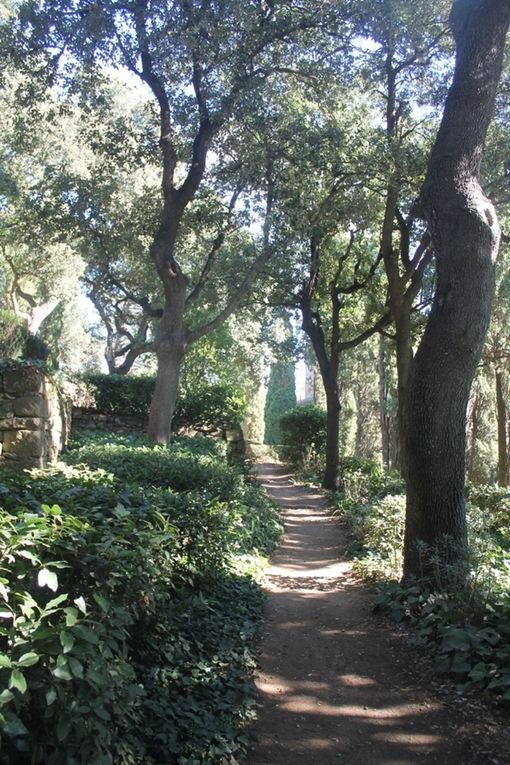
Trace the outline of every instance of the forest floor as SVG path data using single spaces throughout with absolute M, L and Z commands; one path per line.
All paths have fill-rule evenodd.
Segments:
M 257 676 L 260 703 L 259 718 L 253 729 L 256 741 L 246 760 L 246 765 L 412 765 L 425 762 L 443 765 L 510 765 L 510 730 L 498 711 L 475 699 L 457 696 L 453 685 L 434 674 L 432 664 L 424 649 L 413 646 L 408 630 L 372 613 L 370 588 L 355 578 L 345 554 L 345 534 L 339 522 L 328 515 L 325 498 L 318 490 L 295 484 L 287 469 L 276 463 L 265 461 L 258 464 L 259 479 L 273 500 L 282 507 L 285 534 L 281 546 L 273 557 L 268 577 L 265 622 L 260 647 L 260 666 Z

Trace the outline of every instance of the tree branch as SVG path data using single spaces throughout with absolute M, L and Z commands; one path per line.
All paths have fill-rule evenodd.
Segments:
M 218 233 L 213 242 L 199 278 L 196 284 L 186 298 L 185 307 L 188 308 L 191 303 L 195 302 L 201 293 L 207 281 L 228 233 L 232 232 L 232 222 L 233 214 L 237 200 L 241 191 L 239 186 L 233 193 L 230 199 L 224 227 Z

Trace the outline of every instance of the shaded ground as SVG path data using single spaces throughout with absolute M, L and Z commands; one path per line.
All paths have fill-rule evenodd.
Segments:
M 324 497 L 316 491 L 294 484 L 284 468 L 271 462 L 259 463 L 259 478 L 272 498 L 283 508 L 286 533 L 270 567 L 265 629 L 261 644 L 260 669 L 257 678 L 261 707 L 254 733 L 258 741 L 247 758 L 246 765 L 339 765 L 412 765 L 425 762 L 446 765 L 510 765 L 510 737 L 503 723 L 481 704 L 457 698 L 448 685 L 445 689 L 433 676 L 427 657 L 409 647 L 407 634 L 394 625 L 372 615 L 370 597 L 365 586 L 355 580 L 343 555 L 344 541 L 341 525 L 326 514 Z

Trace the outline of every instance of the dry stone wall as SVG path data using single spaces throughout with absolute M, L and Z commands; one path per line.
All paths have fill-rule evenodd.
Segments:
M 33 467 L 46 467 L 55 462 L 68 437 L 70 417 L 69 408 L 53 382 L 41 369 L 35 366 L 14 364 L 0 369 L 0 465 L 19 471 Z
M 138 416 L 105 414 L 100 413 L 96 410 L 73 406 L 72 411 L 72 430 L 107 430 L 112 432 L 127 433 L 141 433 L 145 432 L 147 425 L 147 418 L 143 418 Z

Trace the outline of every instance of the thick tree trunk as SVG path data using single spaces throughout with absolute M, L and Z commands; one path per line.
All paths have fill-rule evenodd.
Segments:
M 338 378 L 340 355 L 333 339 L 329 358 L 326 349 L 326 339 L 320 323 L 312 310 L 309 295 L 304 294 L 301 300 L 302 328 L 311 341 L 318 363 L 326 397 L 327 422 L 326 443 L 326 465 L 322 483 L 323 488 L 334 490 L 338 488 L 339 476 L 339 421 L 341 408 Z M 338 326 L 335 322 L 335 312 L 333 318 L 333 335 L 338 334 Z
M 467 548 L 467 534 L 464 500 L 466 410 L 470 391 L 488 326 L 494 289 L 494 266 L 499 244 L 500 232 L 494 208 L 483 194 L 478 181 L 482 151 L 500 77 L 505 38 L 510 19 L 510 2 L 506 0 L 456 0 L 452 6 L 451 21 L 457 48 L 455 72 L 438 135 L 433 148 L 421 197 L 422 213 L 428 222 L 437 258 L 437 286 L 429 321 L 411 368 L 408 387 L 406 419 L 406 456 L 407 508 L 404 559 L 404 580 L 431 574 L 431 565 L 422 562 L 420 542 L 439 552 L 446 562 L 457 564 L 462 572 Z
M 378 359 L 378 382 L 380 423 L 383 464 L 386 470 L 391 470 L 391 424 L 390 417 L 388 413 L 388 383 L 386 369 L 384 338 L 381 334 L 379 338 Z
M 325 382 L 326 394 L 327 416 L 326 449 L 326 464 L 322 484 L 323 488 L 330 490 L 337 490 L 339 483 L 339 425 L 341 408 L 339 398 L 339 391 L 337 379 L 328 380 L 327 388 Z
M 396 466 L 405 477 L 406 458 L 405 417 L 409 374 L 413 357 L 411 335 L 411 305 L 402 308 L 401 314 L 395 317 L 396 339 L 397 385 L 398 408 L 397 413 Z
M 468 403 L 467 418 L 467 447 L 466 451 L 467 457 L 467 479 L 472 482 L 476 481 L 475 459 L 476 457 L 476 442 L 478 437 L 479 421 L 479 400 L 476 390 L 473 396 L 473 392 Z
M 186 351 L 187 335 L 184 319 L 187 280 L 175 260 L 172 264 L 157 268 L 163 283 L 165 295 L 165 305 L 155 338 L 155 348 L 158 364 L 156 383 L 149 414 L 148 435 L 150 442 L 158 444 L 167 444 L 170 438 L 172 420 L 178 392 L 181 365 Z
M 499 370 L 495 373 L 496 393 L 497 415 L 498 447 L 497 483 L 499 487 L 506 487 L 508 484 L 508 455 L 507 432 L 507 411 L 504 394 L 503 375 L 503 371 Z

